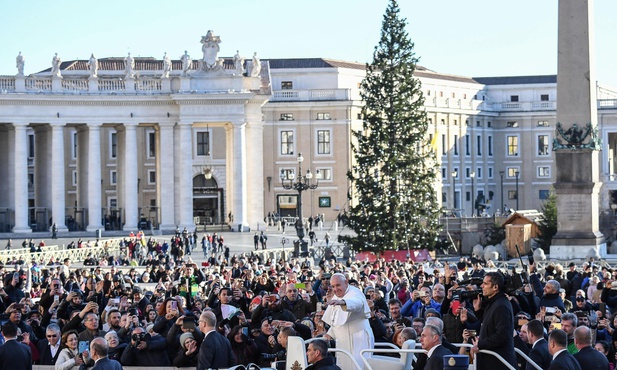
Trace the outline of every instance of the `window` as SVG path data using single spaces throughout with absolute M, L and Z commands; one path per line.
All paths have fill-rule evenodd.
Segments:
M 150 207 L 155 207 L 157 206 L 156 199 L 155 197 L 154 199 L 150 199 Z
M 441 173 L 442 179 L 447 179 L 447 169 L 444 167 L 441 168 Z
M 71 175 L 72 181 L 72 186 L 75 187 L 77 186 L 77 172 L 76 170 L 72 170 L 72 177 Z
M 442 134 L 442 155 L 448 154 L 447 153 L 446 136 L 445 134 Z
M 487 145 L 488 147 L 488 154 L 489 156 L 493 156 L 493 137 L 491 136 L 489 136 L 487 137 L 488 141 Z
M 541 94 L 540 99 L 542 101 L 549 101 L 549 95 L 547 94 Z
M 210 155 L 209 138 L 209 131 L 205 131 L 207 132 L 197 132 L 197 155 L 200 156 L 208 156 Z
M 471 201 L 471 194 L 468 190 L 466 193 L 466 200 L 467 202 Z
M 470 139 L 469 135 L 466 135 L 465 138 L 465 154 L 466 156 L 470 156 Z
M 113 208 L 117 208 L 117 199 L 115 198 L 110 198 L 109 201 L 110 208 L 115 209 Z
M 431 125 L 432 125 L 433 121 L 432 122 L 432 118 L 428 118 L 428 124 Z
M 28 174 L 28 188 L 29 190 L 33 190 L 34 186 L 34 174 Z
M 281 113 L 280 116 L 280 120 L 283 121 L 293 121 L 294 119 L 293 114 L 291 113 Z
M 519 96 L 517 95 L 511 95 L 510 98 L 510 102 L 518 102 L 519 100 Z
M 490 121 L 487 122 L 487 127 L 490 127 L 488 128 L 492 127 L 492 125 Z
M 539 190 L 539 199 L 541 200 L 545 200 L 549 198 L 550 194 L 550 190 Z
M 454 151 L 454 155 L 458 156 L 457 155 L 459 154 L 458 149 L 458 135 L 454 135 L 453 147 Z
M 149 131 L 147 132 L 148 154 L 148 158 L 155 158 L 156 152 L 156 135 L 154 131 Z
M 538 121 L 537 126 L 540 127 L 549 127 L 549 125 L 548 121 Z
M 447 202 L 447 197 L 445 192 L 442 192 L 442 201 L 443 203 Z
M 476 127 L 482 127 L 481 121 L 476 121 Z
M 72 131 L 72 136 L 71 134 L 72 140 L 72 159 L 76 159 L 77 157 L 77 146 L 78 144 L 77 133 L 76 131 Z
M 293 155 L 294 153 L 293 132 L 294 131 L 281 131 L 281 154 L 284 155 Z
M 518 149 L 519 151 L 518 144 L 518 136 L 507 136 L 507 155 L 510 156 L 518 156 Z
M 517 199 L 517 194 L 516 190 L 509 190 L 508 193 L 508 198 L 509 200 L 513 200 Z
M 429 96 L 431 95 L 431 90 L 427 90 L 426 95 Z
M 519 126 L 519 125 L 517 121 L 509 121 L 511 122 L 507 122 L 507 127 L 512 128 L 520 127 Z
M 117 158 L 117 132 L 111 132 L 110 135 L 110 158 Z
M 330 113 L 317 113 L 317 120 L 330 120 L 331 118 Z
M 488 169 L 488 178 L 491 179 L 493 178 L 493 169 L 494 168 L 490 167 Z
M 117 185 L 117 171 L 115 170 L 111 170 L 110 173 L 110 185 Z
M 319 207 L 322 208 L 327 208 L 331 207 L 331 197 L 327 196 L 323 196 L 325 197 L 319 197 Z
M 317 150 L 317 154 L 329 154 L 331 153 L 330 144 L 331 144 L 330 137 L 330 131 L 328 130 L 318 130 L 317 133 L 318 139 L 317 137 L 318 146 Z
M 295 170 L 293 169 L 281 169 L 280 174 L 280 178 L 284 180 L 294 180 L 295 178 Z
M 548 166 L 539 166 L 538 169 L 538 177 L 541 178 L 549 178 L 550 176 L 550 167 Z
M 148 185 L 152 185 L 156 184 L 156 170 L 148 170 Z
M 445 119 L 441 119 L 440 123 L 441 121 L 441 125 L 445 125 Z
M 455 98 L 456 96 L 454 92 L 452 94 L 452 98 Z
M 457 126 L 458 125 L 458 121 L 457 120 L 453 120 L 453 125 Z
M 361 120 L 362 118 L 362 114 L 360 113 L 357 114 L 357 119 Z
M 467 118 L 465 121 L 465 126 L 469 126 L 469 121 Z
M 516 175 L 519 170 L 519 168 L 517 167 L 508 167 L 507 170 L 507 177 L 512 178 L 516 178 Z
M 538 148 L 538 155 L 541 156 L 545 156 L 549 155 L 549 139 L 548 135 L 539 135 L 538 138 L 537 142 Z
M 466 167 L 465 170 L 465 178 L 469 179 L 470 178 L 471 170 L 469 167 Z
M 282 81 L 281 84 L 281 89 L 285 90 L 288 89 L 293 89 L 293 82 L 291 81 Z
M 35 138 L 34 134 L 28 134 L 28 158 L 34 158 L 35 154 Z
M 315 177 L 317 177 L 317 173 L 319 176 L 319 180 L 330 181 L 332 180 L 332 169 L 330 168 L 317 168 L 316 171 Z
M 476 177 L 477 179 L 481 179 L 482 177 L 482 168 L 480 167 L 479 166 L 476 170 Z
M 477 156 L 482 156 L 482 137 L 481 135 L 477 135 L 476 140 L 476 150 Z

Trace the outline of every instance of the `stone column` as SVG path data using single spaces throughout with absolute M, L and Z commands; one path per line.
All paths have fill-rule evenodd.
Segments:
M 88 194 L 88 222 L 87 231 L 92 232 L 103 228 L 101 220 L 102 215 L 101 210 L 102 205 L 101 198 L 101 150 L 100 141 L 101 123 L 88 123 L 88 178 L 87 182 Z
M 51 162 L 51 171 L 53 175 L 51 181 L 51 204 L 53 221 L 57 227 L 59 232 L 67 232 L 65 213 L 66 202 L 65 198 L 66 194 L 65 179 L 65 173 L 66 169 L 65 164 L 64 126 L 65 125 L 52 125 Z
M 137 124 L 128 124 L 124 123 L 124 131 L 119 134 L 124 136 L 123 145 L 123 157 L 120 159 L 123 163 L 123 173 L 120 175 L 122 179 L 122 188 L 124 204 L 123 207 L 125 216 L 123 230 L 129 231 L 133 230 L 137 230 L 138 214 L 138 191 L 137 187 L 138 183 L 137 142 L 136 130 Z
M 246 167 L 247 179 L 251 180 L 247 182 L 247 219 L 250 226 L 257 228 L 258 224 L 263 223 L 264 215 L 264 192 L 263 139 L 263 131 L 264 125 L 261 119 L 261 113 L 259 117 L 253 116 L 247 118 L 253 118 L 246 126 L 246 157 L 250 162 Z
M 50 163 L 51 133 L 49 126 L 45 125 L 34 126 L 34 138 L 35 142 L 34 161 L 34 181 L 35 207 L 40 207 L 49 209 L 51 206 L 51 197 L 49 185 L 52 181 L 52 175 Z
M 236 231 L 240 225 L 243 231 L 249 227 L 247 216 L 247 173 L 246 138 L 246 123 L 241 122 L 239 123 L 233 123 L 233 145 L 234 149 L 233 156 L 233 185 L 232 189 L 234 202 L 232 211 L 233 215 L 233 226 Z
M 599 230 L 599 191 L 602 185 L 599 174 L 599 155 L 600 143 L 594 140 L 593 132 L 588 135 L 584 141 L 569 140 L 556 132 L 557 145 L 554 144 L 556 170 L 556 182 L 554 186 L 556 192 L 559 217 L 557 234 L 553 238 L 550 253 L 551 258 L 568 259 L 585 257 L 592 249 L 602 257 L 606 256 L 606 243 L 603 235 Z M 567 0 L 559 0 L 558 31 L 557 123 L 562 125 L 562 132 L 570 130 L 582 136 L 589 122 L 592 128 L 597 128 L 597 115 L 596 82 L 594 60 L 593 1 Z
M 178 123 L 176 132 L 179 136 L 178 142 L 180 146 L 175 149 L 179 154 L 179 162 L 176 162 L 177 166 L 179 164 L 178 181 L 176 181 L 176 186 L 179 190 L 180 203 L 180 209 L 178 209 L 180 229 L 187 227 L 190 231 L 194 230 L 195 226 L 193 219 L 193 210 L 192 161 L 192 123 L 187 122 Z
M 17 233 L 28 233 L 32 231 L 29 225 L 28 218 L 28 171 L 27 158 L 28 144 L 26 130 L 28 124 L 22 123 L 13 123 L 14 145 L 14 179 L 13 177 L 15 197 L 14 198 L 14 224 L 12 232 Z
M 174 128 L 174 124 L 170 122 L 159 123 L 157 130 L 156 166 L 157 186 L 157 203 L 159 210 L 160 230 L 165 231 L 174 231 L 176 226 L 174 216 Z
M 88 205 L 88 174 L 89 170 L 88 157 L 89 150 L 87 125 L 80 125 L 77 129 L 77 196 L 77 207 L 80 208 L 87 209 Z M 87 219 L 83 221 L 87 224 Z M 81 219 L 77 221 L 81 223 Z
M 223 220 L 222 218 L 221 223 L 225 224 L 228 220 L 228 214 L 234 212 L 233 207 L 234 202 L 233 183 L 234 173 L 233 171 L 234 167 L 233 156 L 234 150 L 233 125 L 230 123 L 225 126 L 226 140 L 226 195 L 225 197 L 226 205 L 224 214 L 222 214 Z

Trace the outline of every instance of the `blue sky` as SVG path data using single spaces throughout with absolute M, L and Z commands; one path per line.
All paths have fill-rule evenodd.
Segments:
M 220 56 L 233 56 L 237 50 L 248 59 L 255 50 L 263 58 L 321 57 L 360 62 L 370 61 L 373 49 L 378 41 L 382 18 L 388 0 L 238 0 L 234 1 L 190 0 L 172 1 L 148 0 L 90 2 L 67 0 L 0 0 L 0 75 L 16 74 L 15 57 L 20 50 L 26 58 L 25 74 L 30 74 L 49 67 L 56 51 L 62 60 L 87 59 L 92 52 L 98 57 L 125 56 L 129 51 L 135 56 L 149 56 L 161 58 L 166 51 L 175 60 L 186 50 L 195 58 L 201 57 L 200 37 L 212 28 L 222 39 Z M 409 32 L 422 65 L 439 72 L 469 76 L 485 76 L 555 74 L 557 62 L 557 0 L 519 0 L 515 2 L 498 0 L 399 0 L 402 15 L 407 18 Z M 595 0 L 596 67 L 598 81 L 617 88 L 617 74 L 615 68 L 617 57 L 617 23 L 611 20 L 617 12 L 617 0 Z

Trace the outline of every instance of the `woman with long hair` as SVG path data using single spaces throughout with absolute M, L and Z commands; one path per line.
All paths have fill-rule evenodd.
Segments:
M 234 363 L 237 364 L 247 365 L 251 363 L 258 364 L 261 362 L 261 357 L 259 349 L 254 341 L 249 334 L 249 328 L 238 325 L 235 325 L 231 330 L 227 337 L 230 341 L 235 361 Z
M 62 335 L 61 342 L 62 349 L 55 364 L 55 370 L 78 370 L 83 363 L 88 360 L 87 352 L 80 354 L 78 351 L 78 332 L 75 330 L 70 330 Z
M 154 330 L 162 336 L 166 338 L 170 329 L 175 323 L 180 314 L 179 308 L 180 306 L 175 298 L 167 298 L 160 307 L 158 312 L 158 316 L 154 325 Z

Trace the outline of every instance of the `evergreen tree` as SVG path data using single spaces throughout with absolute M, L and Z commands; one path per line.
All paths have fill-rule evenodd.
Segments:
M 543 218 L 538 222 L 539 236 L 535 240 L 539 247 L 543 249 L 547 254 L 549 251 L 553 236 L 557 233 L 557 220 L 558 222 L 556 199 L 556 194 L 552 191 L 551 191 L 547 200 L 543 203 L 542 208 Z
M 364 103 L 362 110 L 362 130 L 353 131 L 355 141 L 352 145 L 355 162 L 348 174 L 353 187 L 348 197 L 355 205 L 350 208 L 348 224 L 357 235 L 340 238 L 356 250 L 367 250 L 378 252 L 387 249 L 408 249 L 434 248 L 439 230 L 439 216 L 440 210 L 435 193 L 436 164 L 435 155 L 427 134 L 428 126 L 420 83 L 413 75 L 418 61 L 413 51 L 414 46 L 405 30 L 407 21 L 399 17 L 399 8 L 396 0 L 390 0 L 383 19 L 380 40 L 374 51 L 373 62 L 367 66 L 367 74 L 361 85 L 361 96 Z

